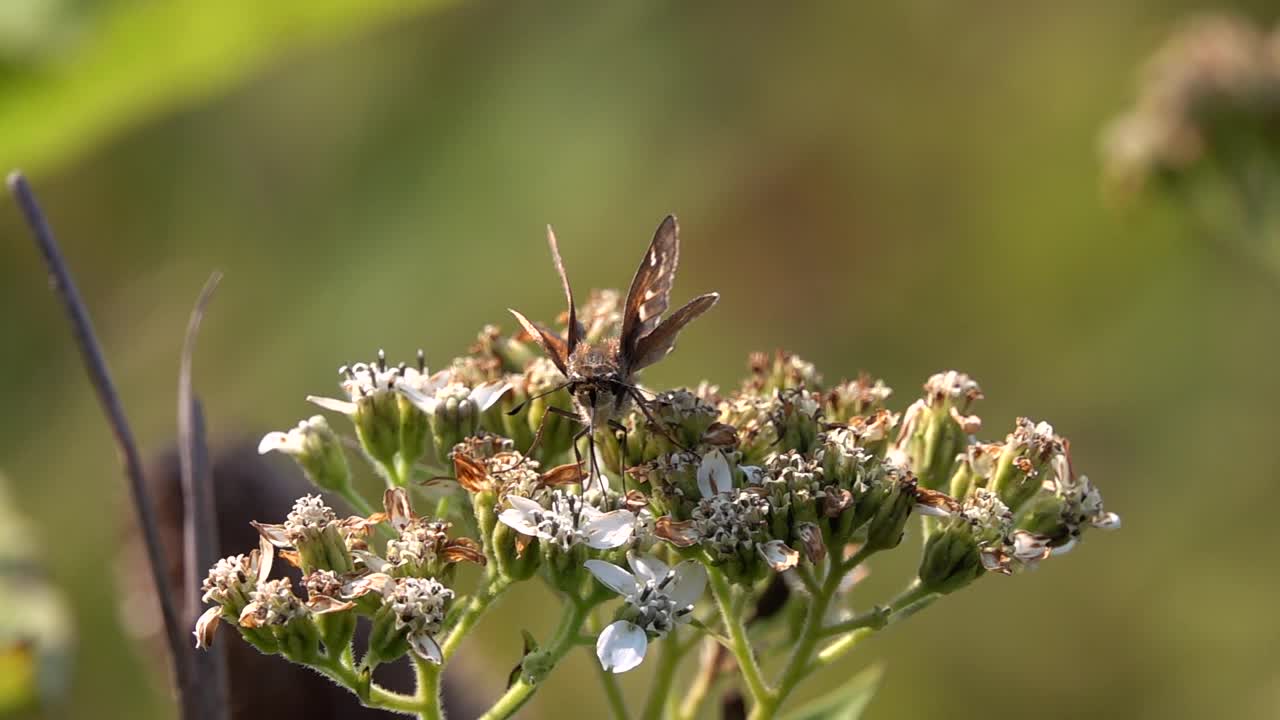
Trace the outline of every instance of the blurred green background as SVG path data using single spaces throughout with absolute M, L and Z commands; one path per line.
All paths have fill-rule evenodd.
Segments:
M 196 2 L 9 0 L 0 5 L 0 165 L 28 169 L 82 284 L 144 449 L 158 453 L 172 441 L 177 358 L 187 311 L 211 269 L 227 273 L 201 338 L 196 374 L 215 439 L 287 427 L 311 412 L 302 397 L 333 390 L 336 367 L 383 348 L 399 359 L 421 345 L 436 367 L 463 350 L 483 322 L 509 323 L 507 305 L 551 318 L 561 301 L 540 228 L 552 221 L 578 288 L 624 285 L 660 217 L 678 212 L 685 246 L 676 300 L 716 288 L 724 299 L 645 380 L 652 386 L 737 382 L 749 350 L 785 347 L 817 363 L 831 381 L 866 368 L 897 389 L 894 408 L 906 407 L 930 372 L 954 367 L 975 375 L 990 398 L 979 406 L 988 440 L 1002 438 L 1017 414 L 1048 420 L 1073 440 L 1074 458 L 1126 523 L 1119 534 L 1092 533 L 1079 550 L 1014 579 L 992 577 L 880 637 L 808 687 L 811 693 L 880 658 L 888 669 L 870 718 L 1280 718 L 1280 587 L 1269 508 L 1280 472 L 1276 446 L 1280 293 L 1274 280 L 1214 248 L 1155 203 L 1110 208 L 1099 188 L 1098 132 L 1134 96 L 1136 69 L 1179 19 L 1205 7 L 1190 3 L 856 3 L 684 3 Z M 66 591 L 78 630 L 73 685 L 56 717 L 171 717 L 164 679 L 119 626 L 117 548 L 130 515 L 113 448 L 29 239 L 8 200 L 0 212 L 0 462 L 19 510 L 31 520 L 54 582 Z M 534 586 L 505 602 L 477 636 L 467 667 L 491 693 L 517 658 L 519 623 L 543 632 L 555 622 L 546 593 Z M 547 685 L 524 716 L 551 717 L 568 702 L 584 718 L 601 708 L 583 652 Z M 915 568 L 910 551 L 875 565 L 862 602 L 878 601 Z M 1270 24 L 1277 8 L 1263 1 L 1231 7 Z M 624 684 L 638 699 L 646 679 L 636 672 Z

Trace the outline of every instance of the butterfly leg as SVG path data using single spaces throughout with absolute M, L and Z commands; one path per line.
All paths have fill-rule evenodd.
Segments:
M 628 431 L 626 426 L 615 420 L 610 419 L 608 423 L 609 427 L 615 432 L 619 443 L 619 472 L 622 484 L 622 492 L 625 494 L 627 490 L 626 485 L 627 481 L 628 459 Z
M 674 438 L 665 424 L 657 419 L 651 412 L 648 407 L 647 402 L 637 389 L 630 388 L 629 393 L 648 421 L 652 425 L 668 440 L 678 448 L 683 451 L 691 451 L 684 444 Z

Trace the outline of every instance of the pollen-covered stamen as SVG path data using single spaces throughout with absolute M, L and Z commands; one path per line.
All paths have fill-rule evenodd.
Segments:
M 433 633 L 439 631 L 449 604 L 454 597 L 454 592 L 433 578 L 398 578 L 384 600 L 396 618 L 396 628 L 408 627 L 412 633 Z
M 288 577 L 263 582 L 251 594 L 252 601 L 244 609 L 239 620 L 240 624 L 246 627 L 259 627 L 273 625 L 284 625 L 295 619 L 306 615 L 307 611 L 301 600 L 293 592 L 291 581 Z
M 671 597 L 670 590 L 677 580 L 676 572 L 673 568 L 658 580 L 647 579 L 635 595 L 626 599 L 629 605 L 635 609 L 636 615 L 631 621 L 638 626 L 657 637 L 662 637 L 681 623 L 687 622 L 694 608 L 692 603 L 681 603 Z
M 341 597 L 344 586 L 344 580 L 331 570 L 316 570 L 304 576 L 303 582 L 309 598 L 315 598 L 321 596 L 336 598 Z
M 424 518 L 415 518 L 401 530 L 398 538 L 387 542 L 385 555 L 388 565 L 394 568 L 404 567 L 419 568 L 437 562 L 449 540 L 447 532 L 451 524 L 445 522 L 428 520 Z
M 770 507 L 766 498 L 751 490 L 740 490 L 720 493 L 712 497 L 702 499 L 692 512 L 691 518 L 695 529 L 704 546 L 717 553 L 724 555 L 732 554 L 739 550 L 750 551 L 763 536 Z
M 250 601 L 250 595 L 256 587 L 256 569 L 250 556 L 240 554 L 221 559 L 210 569 L 202 585 L 203 592 L 202 602 L 212 602 L 225 606 L 242 607 Z
M 1003 539 L 1009 535 L 1013 524 L 1013 515 L 1007 506 L 1001 501 L 996 493 L 979 488 L 965 502 L 961 510 L 961 516 L 969 522 L 975 535 L 981 539 Z
M 283 526 L 285 534 L 296 544 L 300 540 L 305 540 L 317 537 L 332 524 L 337 522 L 337 518 L 334 512 L 323 500 L 319 495 L 305 495 L 296 501 Z

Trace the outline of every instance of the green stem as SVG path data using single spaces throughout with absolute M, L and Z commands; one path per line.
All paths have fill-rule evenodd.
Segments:
M 659 720 L 663 715 L 668 702 L 671 698 L 671 688 L 683 654 L 674 630 L 662 643 L 657 670 L 641 716 L 642 720 Z
M 823 627 L 820 632 L 820 637 L 828 637 L 842 634 L 865 628 L 879 629 L 885 626 L 890 618 L 891 612 L 888 608 L 877 608 L 839 623 Z
M 497 575 L 492 575 L 484 588 L 477 594 L 472 597 L 467 607 L 458 618 L 452 627 L 448 629 L 444 640 L 441 644 L 441 650 L 443 658 L 446 662 L 455 653 L 463 639 L 474 627 L 495 601 L 509 587 L 510 581 Z
M 549 672 L 574 645 L 580 629 L 593 606 L 580 600 L 572 599 L 565 604 L 561 620 L 554 637 L 541 652 L 545 653 L 545 669 Z M 538 686 L 530 683 L 522 676 L 477 720 L 498 720 L 513 717 L 530 698 Z
M 413 659 L 417 684 L 416 698 L 418 705 L 417 717 L 421 720 L 443 720 L 443 714 L 440 703 L 440 684 L 441 666 L 414 655 Z
M 373 509 L 369 502 L 358 492 L 349 485 L 339 492 L 340 496 L 346 501 L 348 505 L 360 515 L 367 517 L 373 514 Z
M 730 586 L 722 571 L 714 567 L 709 567 L 707 571 L 710 587 L 721 613 L 723 621 L 729 634 L 730 648 L 738 662 L 749 692 L 757 707 L 771 703 L 774 695 L 764 680 L 747 635 L 740 615 L 735 609 Z
M 817 593 L 812 596 L 805 619 L 794 650 L 782 674 L 776 692 L 754 706 L 750 715 L 751 720 L 763 720 L 773 717 L 783 702 L 810 670 L 811 660 L 818 644 L 824 636 L 824 623 L 827 612 L 845 574 L 853 570 L 875 551 L 865 546 L 848 559 L 842 562 L 833 557 L 829 570 Z
M 888 624 L 896 623 L 909 617 L 929 606 L 941 596 L 926 589 L 918 579 L 890 602 L 889 608 L 892 611 L 888 619 Z
M 704 651 L 700 671 L 689 688 L 675 716 L 676 720 L 693 720 L 715 681 L 720 650 L 720 646 L 713 640 L 703 640 L 712 647 L 712 651 Z
M 367 707 L 405 714 L 415 714 L 419 709 L 419 703 L 415 697 L 390 691 L 376 684 L 371 683 L 368 698 L 361 702 Z M 355 693 L 360 683 L 359 675 L 349 664 L 338 658 L 324 658 L 308 666 Z

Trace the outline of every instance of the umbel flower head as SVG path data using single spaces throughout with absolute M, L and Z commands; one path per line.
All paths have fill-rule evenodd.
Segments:
M 585 566 L 600 582 L 623 597 L 626 603 L 617 620 L 605 628 L 598 637 L 596 646 L 597 656 L 603 668 L 608 672 L 623 673 L 637 667 L 644 659 L 650 638 L 660 639 L 678 625 L 689 621 L 695 604 L 703 593 L 707 580 L 706 571 L 701 564 L 693 560 L 685 560 L 672 569 L 655 557 L 630 553 L 627 557 L 631 572 L 602 560 L 587 560 Z
M 194 632 L 197 648 L 208 648 L 220 621 L 224 618 L 237 623 L 241 613 L 254 600 L 257 587 L 266 581 L 271 570 L 274 551 L 270 544 L 262 537 L 259 548 L 246 555 L 235 555 L 221 559 L 212 567 L 202 585 L 203 592 L 202 601 L 215 603 L 198 618 Z

